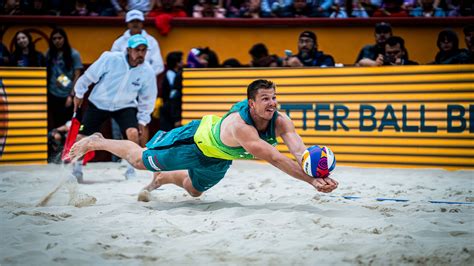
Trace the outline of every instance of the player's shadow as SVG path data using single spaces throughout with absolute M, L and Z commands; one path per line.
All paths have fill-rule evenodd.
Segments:
M 222 210 L 237 209 L 254 210 L 259 212 L 267 210 L 268 211 L 297 212 L 317 213 L 320 214 L 325 213 L 329 216 L 334 216 L 329 213 L 333 211 L 325 210 L 314 206 L 299 204 L 275 203 L 269 203 L 257 205 L 253 204 L 247 205 L 236 202 L 222 201 L 217 201 L 209 202 L 189 200 L 190 201 L 174 202 L 152 202 L 152 204 L 144 207 L 151 209 L 160 211 L 167 210 L 174 210 L 174 211 L 182 209 L 184 211 L 191 210 L 201 212 L 212 212 Z

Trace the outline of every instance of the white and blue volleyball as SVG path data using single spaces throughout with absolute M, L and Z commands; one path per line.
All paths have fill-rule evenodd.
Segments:
M 330 173 L 334 170 L 336 165 L 336 161 L 334 153 L 326 146 L 321 146 L 315 145 L 307 148 L 304 152 L 302 158 L 302 167 L 305 173 L 316 178 L 321 178 L 328 177 Z

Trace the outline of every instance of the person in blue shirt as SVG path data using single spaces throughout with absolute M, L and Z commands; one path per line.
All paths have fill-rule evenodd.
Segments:
M 148 44 L 147 39 L 139 34 L 129 37 L 127 53 L 119 52 L 104 52 L 97 61 L 92 64 L 78 80 L 75 85 L 74 112 L 81 106 L 86 92 L 91 84 L 96 84 L 89 97 L 89 104 L 82 121 L 82 125 L 78 136 L 78 140 L 84 137 L 100 131 L 101 125 L 110 118 L 114 118 L 119 125 L 123 135 L 129 140 L 138 144 L 140 135 L 146 126 L 150 122 L 157 95 L 156 76 L 154 70 L 145 60 Z M 76 163 L 73 168 L 73 175 L 82 183 L 82 173 L 81 164 Z M 125 174 L 126 179 L 134 175 L 134 170 L 130 165 Z

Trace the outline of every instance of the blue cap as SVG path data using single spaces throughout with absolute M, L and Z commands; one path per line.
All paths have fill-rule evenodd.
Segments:
M 148 43 L 145 37 L 144 37 L 140 34 L 136 34 L 132 36 L 131 36 L 128 41 L 128 47 L 131 48 L 135 48 L 142 44 L 148 47 Z

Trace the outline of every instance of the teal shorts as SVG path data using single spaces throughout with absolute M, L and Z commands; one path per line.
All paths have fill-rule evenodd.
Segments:
M 168 132 L 159 131 L 155 135 L 147 144 L 147 149 L 143 152 L 142 157 L 143 162 L 147 169 L 151 171 L 162 171 L 187 170 L 192 181 L 193 187 L 197 190 L 203 192 L 215 185 L 224 177 L 233 161 L 208 157 L 204 155 L 194 142 L 193 136 L 199 125 L 199 121 L 193 121 L 182 127 L 174 129 Z

